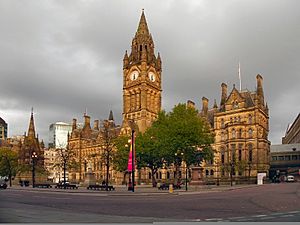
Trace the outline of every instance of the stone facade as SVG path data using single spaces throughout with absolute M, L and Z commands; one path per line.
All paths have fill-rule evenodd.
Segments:
M 6 140 L 7 138 L 7 124 L 0 116 L 0 144 L 2 140 Z
M 215 152 L 214 162 L 204 162 L 203 176 L 207 179 L 227 179 L 232 176 L 234 180 L 245 178 L 255 177 L 259 171 L 268 173 L 270 166 L 270 141 L 268 140 L 269 126 L 269 119 L 268 106 L 264 101 L 263 84 L 263 79 L 261 75 L 256 75 L 257 85 L 257 90 L 253 92 L 246 90 L 237 90 L 234 86 L 228 97 L 227 94 L 227 85 L 223 83 L 221 86 L 221 99 L 219 107 L 215 101 L 212 109 L 208 110 L 208 98 L 202 97 L 202 105 L 201 116 L 206 117 L 212 128 L 215 134 L 215 142 L 213 145 Z
M 77 127 L 77 120 L 73 118 L 72 130 L 71 134 L 68 139 L 68 150 L 73 152 L 72 153 L 78 167 L 69 169 L 69 180 L 75 182 L 83 182 L 86 177 L 87 173 L 91 170 L 95 175 L 96 181 L 100 182 L 106 179 L 106 161 L 103 159 L 105 154 L 105 131 L 109 131 L 111 135 L 118 136 L 120 132 L 120 126 L 117 126 L 114 121 L 112 112 L 111 110 L 108 120 L 104 121 L 100 128 L 99 120 L 95 120 L 93 128 L 91 127 L 90 122 L 90 117 L 85 114 L 84 117 L 84 123 L 83 127 Z M 109 174 L 109 178 L 110 182 L 115 183 L 120 183 L 123 177 L 123 175 L 114 170 L 112 165 L 110 162 Z

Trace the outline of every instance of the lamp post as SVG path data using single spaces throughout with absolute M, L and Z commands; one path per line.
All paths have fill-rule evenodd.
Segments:
M 249 172 L 248 170 L 249 173 L 248 174 L 248 181 L 250 185 L 250 179 L 251 167 L 251 163 L 249 160 L 248 165 Z
M 134 134 L 135 132 L 133 128 L 132 130 L 131 138 L 132 152 L 132 192 L 134 192 L 134 188 L 135 180 L 134 181 L 135 175 L 135 168 L 134 159 L 135 161 L 134 154 Z
M 36 152 L 33 152 L 31 157 L 32 159 L 32 186 L 34 189 L 35 185 L 35 162 L 37 158 L 37 156 Z
M 187 192 L 188 188 L 187 190 L 187 185 L 188 181 L 187 183 L 188 176 L 187 172 L 188 174 L 187 162 L 185 162 L 186 164 L 185 179 L 185 188 Z M 175 155 L 177 158 L 178 156 L 181 157 L 181 161 L 183 159 L 184 155 L 184 153 L 182 152 L 176 152 Z

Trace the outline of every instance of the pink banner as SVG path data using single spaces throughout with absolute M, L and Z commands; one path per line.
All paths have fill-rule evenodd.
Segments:
M 128 164 L 127 171 L 132 172 L 132 145 L 130 145 L 130 148 L 128 160 Z

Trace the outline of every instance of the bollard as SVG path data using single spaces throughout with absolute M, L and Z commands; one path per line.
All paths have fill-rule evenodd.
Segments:
M 170 184 L 169 187 L 169 193 L 173 193 L 173 184 Z

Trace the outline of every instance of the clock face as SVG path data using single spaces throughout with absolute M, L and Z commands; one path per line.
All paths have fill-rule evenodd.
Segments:
M 148 76 L 149 76 L 150 81 L 154 82 L 156 78 L 156 76 L 153 72 L 149 72 Z
M 132 73 L 131 71 L 130 78 L 132 81 L 137 80 L 137 79 L 139 75 L 138 71 L 133 71 Z

